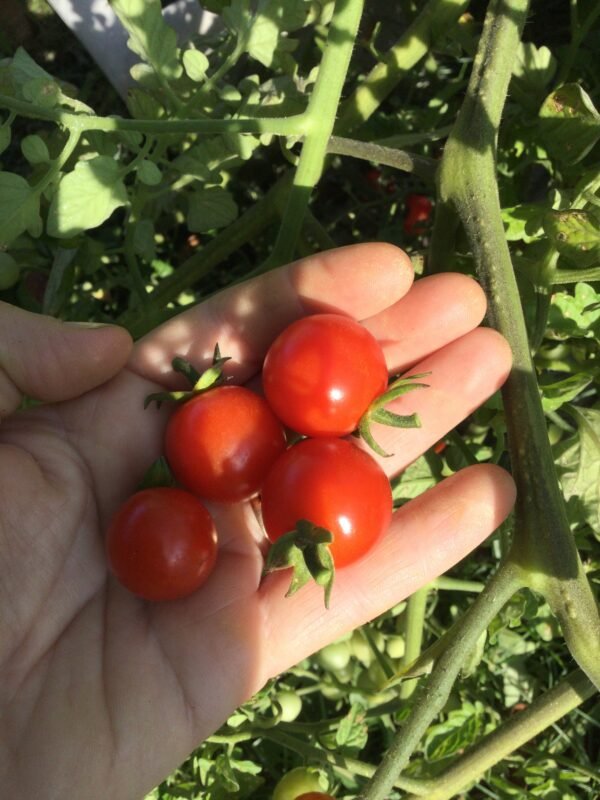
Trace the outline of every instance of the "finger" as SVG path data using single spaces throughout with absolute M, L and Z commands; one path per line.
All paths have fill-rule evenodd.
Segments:
M 467 468 L 452 476 L 398 510 L 384 539 L 361 561 L 337 572 L 329 610 L 323 610 L 323 589 L 314 584 L 305 587 L 292 597 L 284 597 L 290 578 L 289 571 L 269 575 L 261 587 L 267 609 L 269 630 L 277 631 L 278 647 L 268 650 L 265 679 L 279 673 L 343 634 L 374 618 L 410 595 L 458 562 L 495 530 L 507 516 L 514 502 L 515 488 L 511 477 L 503 470 L 492 465 L 481 465 Z
M 397 374 L 480 325 L 486 310 L 486 297 L 478 283 L 470 277 L 456 273 L 444 273 L 419 279 L 412 286 L 409 292 L 397 302 L 363 322 L 383 347 L 390 374 Z
M 361 443 L 380 464 L 389 476 L 395 475 L 445 435 L 500 388 L 510 373 L 512 356 L 508 343 L 498 332 L 487 328 L 477 328 L 414 365 L 410 371 L 416 374 L 430 373 L 419 381 L 427 386 L 412 391 L 387 405 L 388 410 L 401 415 L 417 413 L 421 424 L 420 428 L 396 428 L 375 423 L 370 427 L 374 439 L 391 457 L 383 458 L 373 453 L 366 443 Z
M 159 327 L 140 341 L 135 348 L 129 365 L 138 375 L 163 384 L 172 385 L 171 359 L 176 355 L 184 356 L 199 369 L 209 364 L 216 342 L 224 355 L 231 357 L 226 370 L 238 380 L 245 381 L 259 370 L 268 347 L 277 334 L 294 320 L 308 313 L 327 312 L 343 313 L 359 319 L 373 316 L 404 295 L 410 287 L 413 277 L 412 265 L 407 255 L 396 247 L 383 243 L 371 243 L 340 248 L 309 257 L 226 290 Z
M 120 370 L 126 362 L 131 349 L 131 338 L 124 329 L 114 326 L 91 326 L 65 323 L 55 319 L 23 310 L 0 301 L 0 339 L 2 346 L 0 353 L 0 419 L 19 407 L 23 393 L 39 400 L 52 402 L 76 397 L 106 381 Z

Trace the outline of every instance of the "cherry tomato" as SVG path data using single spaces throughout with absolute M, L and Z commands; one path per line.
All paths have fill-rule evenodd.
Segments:
M 299 319 L 286 328 L 273 343 L 267 354 L 263 369 L 263 383 L 267 400 L 279 418 L 288 426 L 299 433 L 314 437 L 329 436 L 344 436 L 355 430 L 361 417 L 373 399 L 387 388 L 388 375 L 383 351 L 377 341 L 362 325 L 350 318 L 334 314 L 320 314 Z
M 145 599 L 157 601 L 178 599 L 191 594 L 205 582 L 214 567 L 217 554 L 217 539 L 213 520 L 203 504 L 190 493 L 177 488 L 157 487 L 137 492 L 119 508 L 112 520 L 107 534 L 106 547 L 109 565 L 120 582 L 131 592 Z
M 303 794 L 296 797 L 295 800 L 335 800 L 331 794 L 320 792 L 309 792 Z
M 283 428 L 263 398 L 245 388 L 236 386 L 220 386 L 195 397 L 178 408 L 169 421 L 166 432 L 165 449 L 168 462 L 177 480 L 189 490 L 208 500 L 228 503 L 245 500 L 257 493 L 267 472 L 277 458 L 285 449 L 286 443 Z
M 274 790 L 273 796 L 273 800 L 296 800 L 297 797 L 312 791 L 319 792 L 321 788 L 319 777 L 317 772 L 308 768 L 302 767 L 297 767 L 284 775 L 277 784 Z
M 409 235 L 416 235 L 423 232 L 425 228 L 425 224 L 430 218 L 432 207 L 432 203 L 426 196 L 418 194 L 409 194 L 406 199 L 407 210 L 403 225 L 404 232 Z
M 303 440 L 286 451 L 273 466 L 264 483 L 262 494 L 262 516 L 267 536 L 272 543 L 287 532 L 294 530 L 298 521 L 304 519 L 330 531 L 333 537 L 330 547 L 335 567 L 342 567 L 359 559 L 380 539 L 390 523 L 392 514 L 392 495 L 389 482 L 385 474 L 373 458 L 350 442 L 342 439 L 323 438 Z

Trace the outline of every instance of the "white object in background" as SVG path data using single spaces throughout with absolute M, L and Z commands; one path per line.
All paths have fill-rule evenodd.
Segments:
M 115 88 L 124 99 L 127 95 L 127 91 L 133 84 L 129 70 L 139 59 L 127 46 L 128 35 L 106 0 L 48 0 L 49 3 L 82 43 Z M 176 30 L 180 44 L 184 43 L 197 33 L 204 33 L 213 28 L 218 16 L 203 10 L 195 0 L 177 0 L 162 11 L 167 23 Z

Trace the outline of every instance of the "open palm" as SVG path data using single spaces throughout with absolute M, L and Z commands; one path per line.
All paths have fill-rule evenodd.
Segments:
M 313 257 L 228 290 L 160 327 L 133 347 L 121 328 L 78 328 L 0 304 L 0 552 L 0 759 L 7 797 L 140 799 L 270 677 L 347 631 L 376 616 L 458 561 L 505 519 L 515 495 L 510 476 L 489 464 L 463 470 L 399 510 L 385 539 L 362 561 L 337 573 L 329 612 L 323 609 L 322 591 L 312 585 L 285 599 L 286 575 L 278 573 L 261 582 L 262 532 L 251 503 L 211 507 L 220 539 L 217 566 L 209 580 L 192 598 L 155 605 L 130 596 L 107 572 L 102 539 L 112 513 L 133 490 L 150 463 L 159 455 L 168 410 L 142 410 L 144 397 L 159 386 L 173 387 L 172 357 L 181 354 L 199 368 L 208 364 L 216 341 L 231 358 L 226 371 L 235 382 L 257 384 L 265 351 L 277 333 L 297 316 L 325 310 L 349 314 L 362 321 L 382 343 L 391 374 L 409 368 L 430 372 L 429 388 L 403 397 L 392 407 L 404 414 L 418 409 L 423 425 L 419 430 L 374 430 L 384 448 L 395 455 L 381 463 L 392 477 L 500 387 L 511 366 L 506 342 L 492 330 L 477 328 L 486 309 L 483 293 L 472 279 L 450 273 L 413 282 L 409 259 L 390 245 L 358 245 Z M 24 392 L 49 403 L 12 415 Z

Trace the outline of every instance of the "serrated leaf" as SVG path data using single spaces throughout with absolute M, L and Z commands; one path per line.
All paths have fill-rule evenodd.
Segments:
M 255 18 L 250 29 L 250 33 L 246 42 L 246 48 L 249 55 L 267 67 L 271 66 L 279 38 L 279 29 L 275 20 L 267 15 L 258 14 Z
M 393 498 L 395 502 L 405 502 L 418 496 L 428 489 L 435 485 L 438 481 L 431 467 L 429 462 L 425 456 L 420 456 L 404 470 L 394 482 L 392 488 Z
M 160 0 L 111 0 L 112 7 L 129 34 L 128 47 L 154 68 L 156 73 L 168 79 L 177 77 L 182 73 L 178 60 L 177 39 L 175 31 L 164 21 Z
M 200 233 L 227 226 L 236 219 L 238 212 L 237 205 L 229 193 L 221 187 L 212 187 L 198 190 L 189 195 L 188 204 L 188 226 L 191 231 Z
M 564 291 L 554 293 L 552 299 L 548 317 L 548 325 L 554 336 L 562 338 L 595 338 L 600 339 L 600 308 L 596 307 L 600 300 L 600 296 L 591 285 L 584 282 L 580 282 L 575 285 L 574 294 Z
M 144 184 L 150 186 L 158 185 L 162 179 L 162 175 L 161 171 L 155 163 L 144 158 L 137 168 L 137 174 L 140 181 Z
M 485 728 L 484 707 L 479 701 L 474 704 L 466 702 L 461 709 L 451 711 L 445 721 L 430 727 L 425 742 L 424 751 L 428 761 L 437 761 L 447 758 L 466 748 L 479 738 Z
M 544 229 L 560 254 L 571 263 L 573 267 L 582 269 L 600 264 L 600 210 L 594 209 L 588 211 L 576 210 L 554 211 L 547 213 L 544 218 Z
M 578 427 L 577 434 L 554 448 L 557 455 L 556 462 L 563 493 L 570 507 L 576 506 L 580 512 L 579 516 L 588 523 L 600 541 L 600 409 L 570 407 L 570 412 L 574 417 Z
M 101 225 L 118 208 L 125 205 L 128 201 L 126 188 L 119 176 L 119 166 L 114 160 L 106 156 L 99 156 L 90 160 L 78 162 L 73 171 L 62 178 L 56 190 L 49 209 L 47 227 L 49 235 L 59 238 L 68 238 Z
M 335 734 L 335 741 L 337 746 L 341 748 L 354 748 L 361 750 L 366 744 L 368 740 L 368 727 L 365 721 L 365 709 L 358 705 L 353 705 L 350 710 L 340 722 Z
M 162 105 L 147 92 L 137 88 L 133 88 L 128 91 L 127 100 L 127 105 L 132 116 L 137 119 L 160 119 L 164 114 L 164 109 Z
M 502 219 L 505 227 L 506 239 L 509 241 L 523 241 L 528 244 L 543 235 L 543 218 L 548 209 L 539 205 L 531 204 L 523 204 L 516 206 L 502 209 Z
M 24 138 L 21 143 L 21 149 L 24 156 L 30 164 L 35 165 L 35 164 L 46 163 L 50 160 L 48 149 L 45 143 L 41 137 L 36 135 L 29 135 Z
M 31 226 L 35 226 L 36 222 L 39 217 L 39 197 L 23 177 L 9 172 L 0 172 L 0 245 L 9 244 Z
M 565 84 L 548 96 L 540 109 L 540 125 L 543 138 L 550 153 L 558 160 L 567 164 L 574 164 L 583 159 L 600 138 L 600 117 L 589 95 L 577 84 Z
M 205 78 L 207 69 L 209 68 L 209 62 L 207 57 L 201 51 L 190 49 L 184 52 L 182 57 L 184 69 L 189 78 L 196 82 L 202 82 Z

